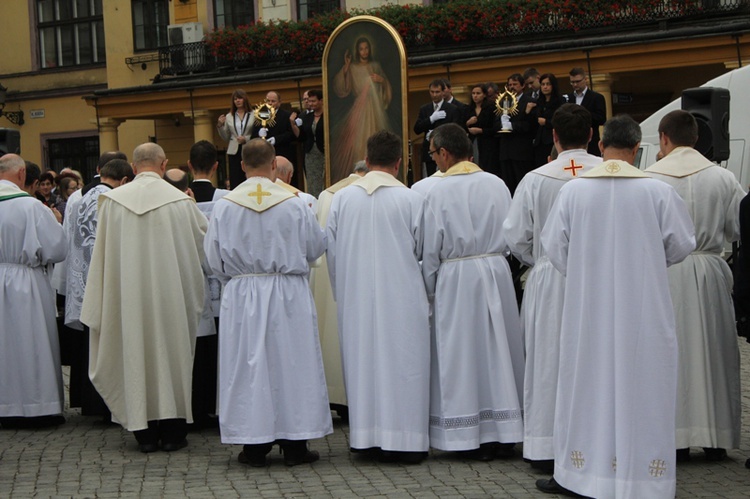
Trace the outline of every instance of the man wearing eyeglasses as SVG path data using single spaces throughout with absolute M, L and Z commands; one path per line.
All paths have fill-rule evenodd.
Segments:
M 601 156 L 598 145 L 600 138 L 599 128 L 604 125 L 607 117 L 605 99 L 603 95 L 594 91 L 588 87 L 588 79 L 585 70 L 579 67 L 574 67 L 569 73 L 572 92 L 564 96 L 565 102 L 574 103 L 583 106 L 591 113 L 593 134 L 587 149 L 589 154 L 597 156 Z

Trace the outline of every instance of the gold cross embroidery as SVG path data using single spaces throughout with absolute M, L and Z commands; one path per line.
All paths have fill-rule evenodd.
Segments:
M 260 183 L 259 184 L 258 182 L 256 191 L 248 193 L 248 196 L 253 196 L 257 197 L 257 201 L 259 205 L 262 204 L 262 200 L 264 196 L 271 196 L 270 192 L 263 191 L 263 190 Z
M 584 464 L 585 464 L 585 460 L 581 451 L 572 451 L 570 456 L 571 460 L 572 463 L 574 467 L 579 469 L 583 468 Z
M 611 174 L 615 174 L 619 172 L 620 171 L 620 167 L 617 163 L 613 162 L 611 162 L 607 164 L 605 168 L 607 172 Z
M 571 173 L 572 177 L 577 177 L 576 169 L 582 169 L 583 167 L 582 165 L 578 165 L 576 164 L 574 159 L 570 159 L 570 166 L 562 168 L 567 171 L 569 170 Z
M 652 477 L 659 477 L 663 476 L 667 469 L 665 460 L 655 459 L 651 461 L 649 468 L 649 472 Z

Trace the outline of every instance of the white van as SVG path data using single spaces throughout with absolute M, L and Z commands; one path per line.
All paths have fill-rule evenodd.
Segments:
M 730 156 L 728 160 L 723 161 L 719 164 L 733 172 L 743 187 L 747 189 L 750 184 L 750 151 L 747 146 L 750 141 L 750 106 L 745 98 L 750 87 L 750 66 L 731 71 L 705 83 L 701 87 L 715 87 L 729 89 L 730 93 L 729 131 L 730 141 Z M 644 169 L 656 162 L 656 155 L 659 149 L 658 125 L 663 116 L 673 110 L 681 109 L 681 99 L 677 99 L 653 114 L 641 123 L 642 137 L 641 148 L 636 159 L 636 164 L 640 169 Z

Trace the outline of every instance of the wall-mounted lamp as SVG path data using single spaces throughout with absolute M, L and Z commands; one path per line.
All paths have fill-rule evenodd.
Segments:
M 24 115 L 23 111 L 5 112 L 4 109 L 6 102 L 7 92 L 7 88 L 0 84 L 0 116 L 5 116 L 10 122 L 19 126 L 24 125 Z

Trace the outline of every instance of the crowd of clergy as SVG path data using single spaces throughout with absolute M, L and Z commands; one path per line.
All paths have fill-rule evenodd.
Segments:
M 171 168 L 161 146 L 151 142 L 136 147 L 129 163 L 120 152 L 102 155 L 97 179 L 69 197 L 62 226 L 47 207 L 25 192 L 25 162 L 14 153 L 0 157 L 0 423 L 4 428 L 61 425 L 64 397 L 54 288 L 67 299 L 61 321 L 76 340 L 70 353 L 70 405 L 134 432 L 140 452 L 176 451 L 186 446 L 189 426 L 218 424 L 222 443 L 243 445 L 237 461 L 253 467 L 269 466 L 272 447 L 279 444 L 286 466 L 312 463 L 321 457 L 307 442 L 333 433 L 332 408 L 348 422 L 350 450 L 384 462 L 419 464 L 431 448 L 482 461 L 512 458 L 521 442 L 523 458 L 541 473 L 553 474 L 535 485 L 544 492 L 602 498 L 667 498 L 676 495 L 676 462 L 690 459 L 690 448 L 703 448 L 708 460 L 721 460 L 740 443 L 740 379 L 731 272 L 721 253 L 725 245 L 740 238 L 740 204 L 745 192 L 733 175 L 694 150 L 699 128 L 690 112 L 672 111 L 659 123 L 660 160 L 644 171 L 633 166 L 641 138 L 639 124 L 624 115 L 609 119 L 597 144 L 602 157 L 588 153 L 593 131 L 591 113 L 579 104 L 562 104 L 551 119 L 556 158 L 524 174 L 512 195 L 504 180 L 472 163 L 473 147 L 465 129 L 452 122 L 431 129 L 428 152 L 438 171 L 408 188 L 398 178 L 403 165 L 401 138 L 385 130 L 368 137 L 365 166 L 313 197 L 290 185 L 293 166 L 262 138 L 250 139 L 240 151 L 245 181 L 231 191 L 213 188 L 210 181 L 218 166 L 215 146 L 202 140 L 191 148 L 189 166 L 194 180 Z M 509 260 L 510 255 L 528 267 L 520 311 Z

